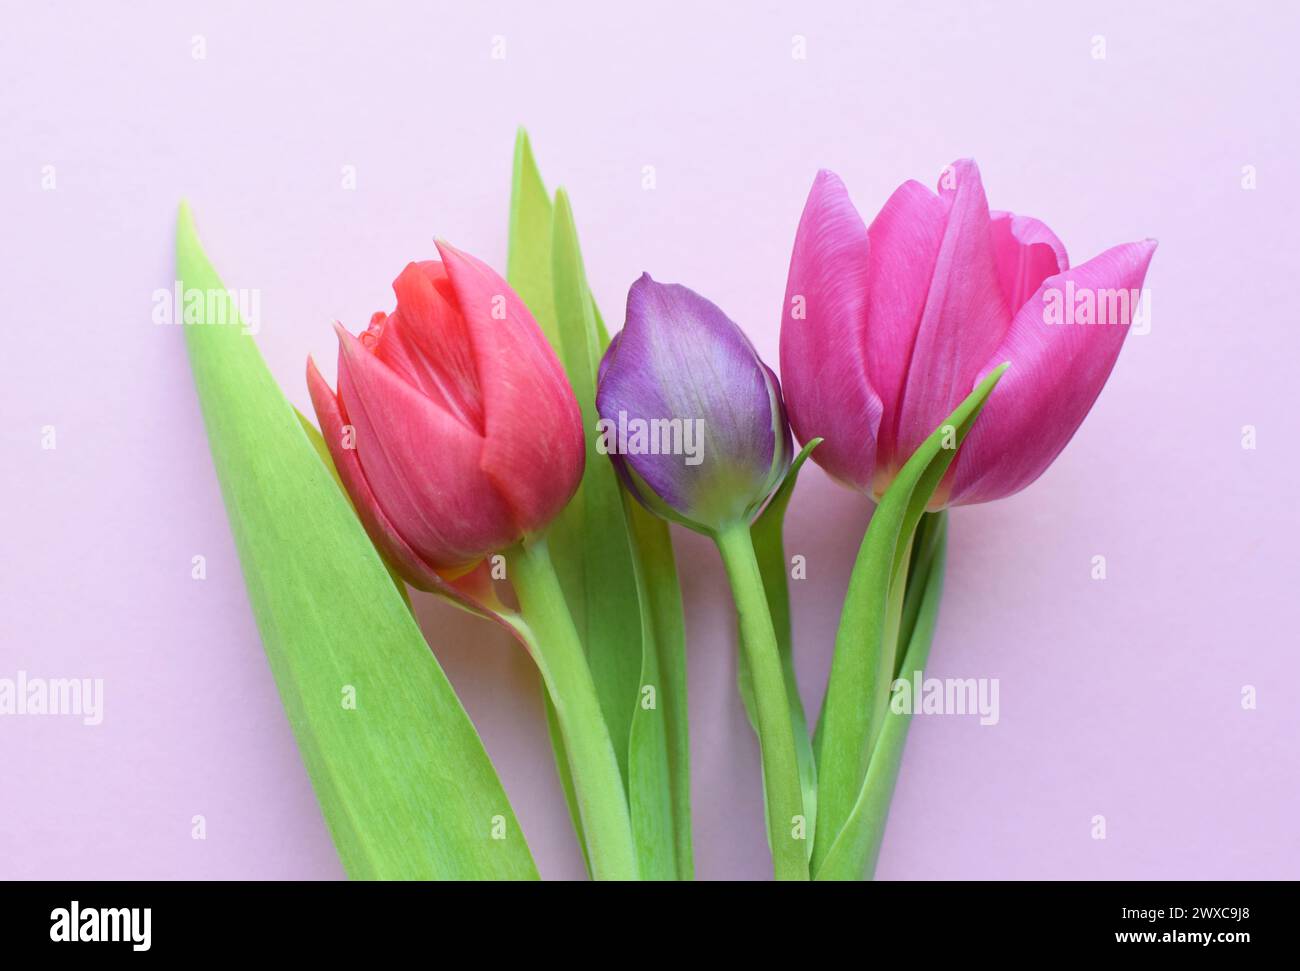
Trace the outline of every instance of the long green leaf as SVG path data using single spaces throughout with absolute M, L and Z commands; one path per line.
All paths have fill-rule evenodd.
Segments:
M 689 779 L 689 748 L 684 619 L 672 545 L 667 526 L 624 492 L 625 508 L 632 530 L 644 628 L 643 643 L 642 694 L 633 717 L 629 756 L 630 798 L 634 828 L 641 845 L 643 875 L 649 879 L 691 880 L 694 876 Z M 654 689 L 653 696 L 646 693 L 647 686 Z
M 901 763 L 912 711 L 894 711 L 891 707 L 886 712 L 858 798 L 846 824 L 828 852 L 817 874 L 817 880 L 857 880 L 874 872 Z M 912 623 L 900 640 L 907 648 L 895 676 L 900 677 L 923 671 L 929 655 L 941 597 L 946 556 L 947 512 L 926 515 L 919 530 L 916 545 L 919 552 L 908 580 L 907 600 L 915 602 Z
M 283 703 L 341 861 L 350 877 L 383 879 L 535 879 L 538 874 L 517 821 L 478 736 L 361 525 L 265 365 L 252 339 L 240 327 L 211 324 L 185 327 L 191 363 L 213 457 L 255 618 Z M 176 272 L 185 287 L 222 300 L 223 320 L 237 321 L 235 306 L 201 248 L 188 207 L 182 204 L 177 221 Z
M 813 854 L 814 877 L 857 803 L 883 716 L 889 687 L 897 661 L 897 636 L 902 620 L 907 565 L 916 526 L 975 419 L 1006 367 L 1005 363 L 990 373 L 912 455 L 886 491 L 872 517 L 851 574 L 837 635 L 829 681 L 814 744 L 818 775 L 818 837 Z
M 629 802 L 643 876 L 650 879 L 688 879 L 692 873 L 689 824 L 689 759 L 686 736 L 684 640 L 680 596 L 667 527 L 628 504 L 608 458 L 596 451 L 595 385 L 599 361 L 609 339 L 587 284 L 571 208 L 562 190 L 551 202 L 539 173 L 526 134 L 520 130 L 515 151 L 508 265 L 508 280 L 533 311 L 566 370 L 582 410 L 587 436 L 587 467 L 577 495 L 548 532 L 553 559 L 588 654 L 591 669 L 629 791 Z M 552 731 L 558 766 L 565 763 L 561 739 Z
M 628 741 L 640 687 L 643 661 L 643 626 L 631 542 L 622 502 L 622 490 L 612 463 L 597 450 L 596 376 L 603 348 L 598 347 L 594 315 L 571 210 L 565 193 L 557 192 L 552 229 L 553 291 L 565 368 L 580 406 L 586 437 L 586 466 L 580 488 L 551 531 L 551 541 L 578 632 L 587 648 L 590 664 L 611 736 L 618 740 L 620 768 L 627 780 Z
M 557 324 L 553 279 L 552 239 L 553 205 L 538 170 L 526 132 L 521 127 L 517 134 L 514 153 L 507 261 L 507 281 L 530 309 L 553 349 L 563 359 L 564 348 Z
M 946 540 L 946 511 L 923 513 L 912 548 L 911 560 L 908 567 L 898 635 L 898 644 L 905 646 L 906 650 L 900 650 L 893 678 L 899 677 L 911 647 L 913 635 L 918 625 L 923 622 L 922 610 L 926 606 L 928 590 L 927 584 L 934 559 L 939 555 L 941 542 Z M 940 535 L 939 528 L 942 519 L 944 532 Z
M 793 643 L 787 568 L 783 537 L 784 518 L 801 468 L 812 451 L 823 440 L 819 438 L 809 442 L 795 458 L 781 485 L 751 528 L 751 534 L 777 639 L 794 733 L 802 795 L 802 804 L 807 826 L 806 839 L 810 856 L 815 842 L 816 800 L 816 769 L 810 734 L 793 664 Z M 747 651 L 737 650 L 737 678 L 739 690 L 751 726 L 757 731 L 756 711 Z
M 552 744 L 552 749 L 557 772 L 565 798 L 573 828 L 577 837 L 587 871 L 591 873 L 591 862 L 577 799 L 574 781 L 555 707 L 549 693 L 543 684 L 543 702 L 548 734 Z
M 521 127 L 517 134 L 513 164 L 507 263 L 507 281 L 532 312 L 552 348 L 563 363 L 564 348 L 555 317 L 552 258 L 552 236 L 553 206 L 536 165 L 526 132 Z M 589 870 L 590 864 L 567 756 L 552 702 L 544 690 L 547 725 L 557 771 L 570 813 L 571 820 Z M 553 556 L 564 587 L 571 592 L 578 585 L 567 566 L 574 556 L 569 550 L 575 543 L 561 522 L 551 529 L 550 541 Z

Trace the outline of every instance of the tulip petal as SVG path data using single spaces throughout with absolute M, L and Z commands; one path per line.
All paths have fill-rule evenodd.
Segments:
M 1090 292 L 1104 301 L 1123 292 L 1132 311 L 1131 294 L 1140 292 L 1156 241 L 1148 240 L 1116 246 L 1074 269 L 1048 277 L 1014 319 L 1004 341 L 991 356 L 981 374 L 1003 361 L 1012 362 L 956 458 L 949 504 L 979 503 L 1011 495 L 1033 482 L 1061 452 L 1088 413 L 1109 376 L 1130 327 L 1125 323 L 1052 323 L 1046 311 L 1053 294 Z
M 500 600 L 490 575 L 486 560 L 459 576 L 444 576 L 421 558 L 400 535 L 379 505 L 365 477 L 355 449 L 343 447 L 344 427 L 349 423 L 338 398 L 309 356 L 307 367 L 307 384 L 321 430 L 321 434 L 344 489 L 372 541 L 406 582 L 419 589 L 444 595 L 463 608 L 501 623 L 515 636 L 519 635 L 518 629 L 504 618 L 515 612 Z M 519 638 L 525 647 L 529 647 L 525 639 Z
M 484 433 L 484 408 L 476 366 L 467 332 L 467 323 L 455 304 L 445 268 L 436 261 L 409 264 L 392 284 L 399 308 L 385 320 L 374 321 L 361 341 L 372 348 L 379 359 L 479 435 Z
M 687 455 L 625 454 L 624 461 L 665 502 L 690 520 L 710 526 L 742 518 L 752 503 L 766 499 L 766 484 L 776 456 L 771 392 L 762 362 L 744 334 L 716 305 L 683 286 L 659 284 L 645 273 L 629 289 L 625 327 L 609 352 L 596 402 L 602 418 L 612 422 L 675 420 L 701 421 L 703 449 L 698 464 L 689 464 Z
M 904 461 L 974 387 L 976 377 L 1001 342 L 1011 318 L 1000 283 L 989 223 L 989 212 L 979 173 L 974 161 L 960 159 L 940 179 L 940 196 L 950 208 L 915 343 L 899 414 L 898 455 Z
M 791 465 L 795 454 L 787 410 L 782 393 L 780 380 L 774 371 L 760 359 L 767 385 L 775 451 L 766 486 L 761 497 L 753 510 L 756 514 L 759 506 L 782 484 Z
M 307 384 L 323 438 L 329 450 L 335 469 L 363 524 L 374 542 L 394 564 L 407 582 L 420 589 L 437 590 L 441 585 L 441 578 L 401 537 L 381 508 L 365 477 L 355 448 L 345 447 L 344 442 L 348 422 L 336 394 L 320 373 L 313 359 L 309 357 L 307 364 Z
M 990 227 L 998 268 L 998 275 L 1009 310 L 1014 315 L 1036 292 L 1046 278 L 1068 269 L 1069 263 L 1064 245 L 1045 223 L 1031 217 L 996 210 L 990 214 Z
M 480 468 L 509 506 L 516 521 L 526 530 L 550 521 L 567 503 L 580 483 L 586 456 L 580 409 L 564 372 L 529 310 L 504 280 L 482 261 L 441 241 L 436 241 L 472 346 L 483 400 L 485 431 Z
M 907 458 L 896 454 L 898 420 L 908 369 L 947 222 L 948 206 L 942 198 L 916 181 L 907 181 L 894 192 L 868 228 L 869 254 L 866 290 L 867 308 L 866 359 L 871 385 L 879 395 L 885 413 L 879 427 L 877 448 L 878 478 L 891 477 Z
M 868 256 L 868 232 L 838 175 L 823 169 L 814 181 L 799 223 L 790 264 L 781 328 L 780 359 L 791 423 L 801 442 L 824 438 L 812 458 L 835 478 L 862 489 L 869 487 L 874 470 L 877 434 L 883 411 L 881 398 L 869 382 L 866 355 Z
M 355 427 L 357 458 L 379 506 L 392 522 L 402 524 L 402 534 L 419 557 L 438 569 L 458 568 L 478 561 L 486 550 L 503 549 L 518 537 L 518 526 L 497 488 L 480 467 L 484 441 L 387 366 L 344 329 L 336 326 L 340 343 L 339 392 L 343 412 Z

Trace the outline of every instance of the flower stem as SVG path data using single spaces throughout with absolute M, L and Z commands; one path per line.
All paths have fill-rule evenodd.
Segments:
M 739 618 L 742 645 L 747 657 L 751 672 L 768 812 L 769 837 L 775 875 L 778 880 L 807 880 L 809 875 L 800 779 L 789 706 L 776 636 L 748 526 L 740 524 L 722 529 L 715 538 L 730 583 Z
M 564 741 L 594 880 L 639 880 L 639 869 L 627 800 L 613 744 L 603 716 L 587 659 L 550 558 L 544 536 L 517 545 L 507 552 L 509 572 L 534 649 L 534 657 L 547 687 Z

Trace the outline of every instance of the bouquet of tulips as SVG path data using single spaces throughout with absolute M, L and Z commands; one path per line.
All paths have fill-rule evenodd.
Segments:
M 432 593 L 509 631 L 538 667 L 557 770 L 592 878 L 692 879 L 684 623 L 668 523 L 706 534 L 716 544 L 737 612 L 738 688 L 759 740 L 769 847 L 777 879 L 865 879 L 874 871 L 911 710 L 891 702 L 891 686 L 925 668 L 945 570 L 946 508 L 1005 497 L 1032 483 L 1067 444 L 1106 382 L 1127 332 L 1132 303 L 1112 296 L 1139 292 L 1155 243 L 1121 244 L 1072 269 L 1060 240 L 1038 219 L 989 210 L 975 163 L 961 160 L 943 171 L 937 192 L 907 181 L 867 226 L 835 174 L 818 173 L 795 236 L 782 319 L 779 378 L 725 311 L 693 289 L 640 276 L 629 289 L 623 327 L 611 340 L 587 283 L 567 195 L 547 193 L 522 131 L 516 146 L 507 274 L 441 240 L 435 258 L 408 264 L 393 283 L 397 304 L 356 335 L 338 323 L 337 387 L 306 363 L 316 425 L 293 410 L 242 328 L 186 327 L 193 371 L 253 610 L 290 721 L 341 860 L 352 878 L 535 879 L 537 871 L 491 761 L 411 614 L 407 586 Z M 806 458 L 876 503 L 849 577 L 823 707 L 812 732 L 795 683 L 783 516 Z M 178 275 L 186 287 L 224 293 L 183 206 L 177 232 Z M 1064 295 L 1088 312 L 1095 326 L 1065 325 L 1046 311 Z

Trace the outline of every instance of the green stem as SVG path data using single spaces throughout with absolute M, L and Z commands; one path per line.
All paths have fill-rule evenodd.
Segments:
M 511 578 L 524 620 L 532 635 L 535 660 L 545 682 L 565 744 L 593 878 L 599 880 L 637 880 L 640 876 L 626 795 L 612 740 L 603 717 L 587 659 L 557 578 L 544 536 L 518 545 L 506 553 Z
M 809 876 L 801 788 L 793 729 L 776 636 L 748 526 L 743 524 L 722 529 L 715 538 L 733 593 L 742 635 L 740 639 L 750 665 L 768 812 L 769 835 L 775 875 L 778 880 L 807 880 Z

